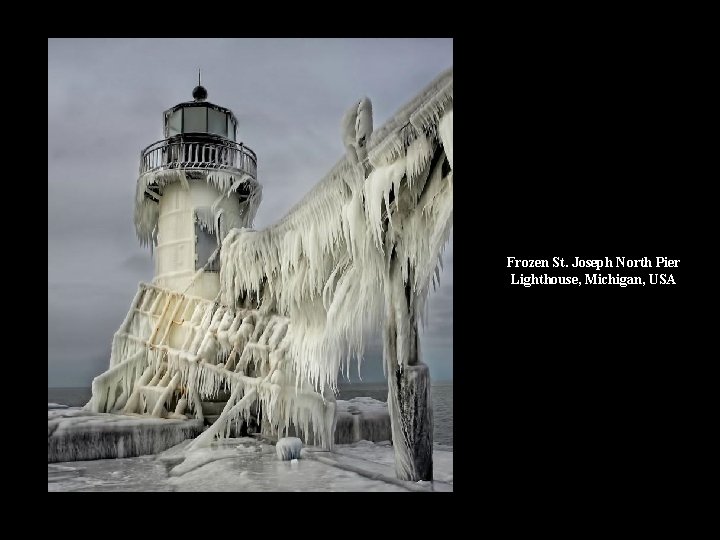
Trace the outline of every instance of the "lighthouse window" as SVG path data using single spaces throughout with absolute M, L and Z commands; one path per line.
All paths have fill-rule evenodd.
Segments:
M 234 141 L 236 140 L 235 126 L 230 115 L 228 115 L 227 118 L 227 138 L 228 138 Z
M 180 134 L 182 131 L 182 109 L 179 109 L 170 114 L 168 121 L 168 137 Z
M 196 258 L 195 267 L 197 271 L 206 264 L 209 258 L 218 247 L 216 235 L 207 231 L 199 224 L 195 222 L 196 246 Z M 219 272 L 219 257 L 217 257 L 206 270 L 208 272 Z
M 225 137 L 227 134 L 227 128 L 226 115 L 223 113 L 213 109 L 208 109 L 208 132 L 219 135 Z
M 197 132 L 200 133 L 207 133 L 207 107 L 188 107 L 184 109 L 184 126 L 183 133 L 190 133 Z

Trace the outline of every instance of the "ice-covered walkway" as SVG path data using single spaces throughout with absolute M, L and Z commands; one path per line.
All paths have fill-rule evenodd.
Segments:
M 437 445 L 434 452 L 435 482 L 412 483 L 396 479 L 393 464 L 393 450 L 389 443 L 375 443 L 363 441 L 347 445 L 337 445 L 333 453 L 312 447 L 303 448 L 302 459 L 293 462 L 281 461 L 277 458 L 274 446 L 251 438 L 221 440 L 208 448 L 184 452 L 190 441 L 185 441 L 161 453 L 131 458 L 95 460 L 48 464 L 48 491 L 453 491 L 453 448 Z

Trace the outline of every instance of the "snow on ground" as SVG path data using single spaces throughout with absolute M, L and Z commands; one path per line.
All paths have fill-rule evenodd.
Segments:
M 48 491 L 411 491 L 452 491 L 452 447 L 436 448 L 434 455 L 436 483 L 401 482 L 395 478 L 392 447 L 388 442 L 375 444 L 366 440 L 347 445 L 337 445 L 332 453 L 313 447 L 304 447 L 301 459 L 296 462 L 280 461 L 277 457 L 273 446 L 252 438 L 218 440 L 211 447 L 185 452 L 190 441 L 185 441 L 161 453 L 133 458 L 94 460 L 48 464 Z

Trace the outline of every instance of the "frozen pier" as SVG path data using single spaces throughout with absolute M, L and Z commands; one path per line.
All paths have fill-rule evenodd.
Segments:
M 216 441 L 209 446 L 197 449 L 188 448 L 190 441 L 186 441 L 158 454 L 127 458 L 48 464 L 48 491 L 57 492 L 78 491 L 199 491 L 244 492 L 274 491 L 317 492 L 378 491 L 402 492 L 421 491 L 440 492 L 453 490 L 453 447 L 434 446 L 434 482 L 412 482 L 395 478 L 393 449 L 387 442 L 379 444 L 363 441 L 347 445 L 336 445 L 332 452 L 318 447 L 303 447 L 300 459 L 294 462 L 278 460 L 275 447 L 254 438 L 230 438 Z
M 131 457 L 159 453 L 189 438 L 195 437 L 203 430 L 203 421 L 194 419 L 188 420 L 165 419 L 126 415 L 90 412 L 77 407 L 55 408 L 49 404 L 48 413 L 48 463 Z

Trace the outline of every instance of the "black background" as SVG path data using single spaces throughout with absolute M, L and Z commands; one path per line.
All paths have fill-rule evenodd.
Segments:
M 695 203 L 685 195 L 706 178 L 696 172 L 692 104 L 678 88 L 692 87 L 696 72 L 663 30 L 629 25 L 623 32 L 617 20 L 609 26 L 583 26 L 524 33 L 528 25 L 504 38 L 496 34 L 481 63 L 456 62 L 454 108 L 461 111 L 455 123 L 454 165 L 460 181 L 456 183 L 454 241 L 455 327 L 455 487 L 459 492 L 468 480 L 462 471 L 484 466 L 493 508 L 506 510 L 508 502 L 539 510 L 550 503 L 565 509 L 582 507 L 596 499 L 644 507 L 649 501 L 669 495 L 676 481 L 677 449 L 687 443 L 686 427 L 699 411 L 688 412 L 687 391 L 698 382 L 689 367 L 697 358 L 693 348 L 697 337 L 685 332 L 694 310 L 689 304 L 691 288 L 701 279 L 713 279 L 710 259 L 700 260 L 688 249 L 701 228 L 694 224 Z M 511 286 L 509 273 L 560 275 L 557 269 L 508 269 L 507 256 L 524 259 L 585 258 L 663 256 L 680 260 L 678 269 L 602 270 L 623 275 L 672 272 L 676 286 Z M 565 268 L 562 275 L 585 275 Z M 455 40 L 456 53 L 467 42 Z

